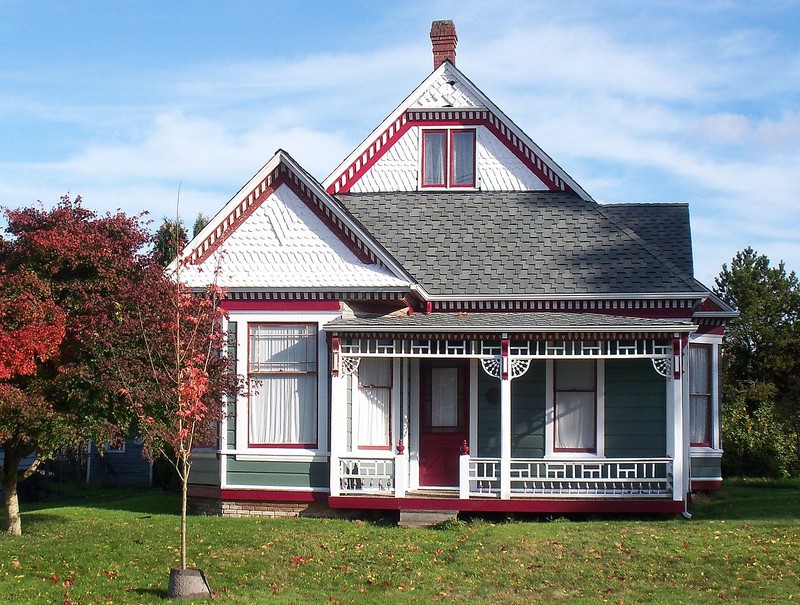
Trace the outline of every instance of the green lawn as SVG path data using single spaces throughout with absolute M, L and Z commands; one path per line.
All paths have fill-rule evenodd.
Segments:
M 800 601 L 800 483 L 728 483 L 720 495 L 695 500 L 691 522 L 681 518 L 469 521 L 431 530 L 403 530 L 387 522 L 358 522 L 304 519 L 228 519 L 209 517 L 190 517 L 191 563 L 205 570 L 218 603 L 571 603 L 782 603 Z M 161 603 L 165 598 L 169 569 L 178 560 L 178 500 L 174 495 L 109 491 L 88 493 L 84 498 L 25 509 L 22 537 L 0 536 L 0 603 L 70 603 L 74 604 Z

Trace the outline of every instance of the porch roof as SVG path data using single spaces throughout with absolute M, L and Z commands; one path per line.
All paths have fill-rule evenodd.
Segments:
M 457 333 L 461 334 L 544 333 L 552 334 L 565 333 L 638 333 L 671 335 L 676 332 L 694 332 L 698 327 L 690 321 L 672 319 L 632 317 L 595 313 L 563 312 L 485 312 L 481 313 L 417 313 L 409 315 L 360 315 L 338 318 L 325 325 L 325 331 L 340 333 Z

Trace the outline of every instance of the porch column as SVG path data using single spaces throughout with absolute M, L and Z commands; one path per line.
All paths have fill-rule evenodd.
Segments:
M 687 403 L 684 398 L 683 377 L 683 356 L 682 343 L 680 337 L 676 335 L 673 346 L 673 375 L 668 387 L 668 401 L 669 405 L 668 424 L 670 433 L 667 437 L 668 451 L 673 460 L 673 500 L 684 500 L 688 488 L 687 462 L 688 442 L 685 434 L 687 415 Z
M 340 468 L 339 458 L 342 453 L 346 452 L 347 419 L 346 402 L 347 398 L 346 387 L 347 377 L 334 366 L 331 381 L 331 404 L 330 425 L 331 429 L 330 440 L 330 496 L 340 496 Z
M 508 339 L 504 337 L 501 342 L 501 360 L 500 377 L 501 381 L 500 392 L 500 429 L 501 434 L 500 469 L 500 499 L 510 499 L 511 493 L 511 378 L 509 350 L 510 344 Z

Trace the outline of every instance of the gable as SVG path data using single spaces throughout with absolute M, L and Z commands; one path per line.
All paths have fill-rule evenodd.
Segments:
M 406 289 L 409 283 L 397 265 L 351 216 L 284 152 L 279 152 L 212 220 L 186 247 L 186 256 L 192 260 L 180 277 L 191 286 L 201 286 L 212 279 L 214 272 L 218 270 L 217 283 L 222 287 L 238 289 L 296 290 L 361 289 Z
M 592 199 L 581 187 L 503 113 L 449 61 L 445 62 L 430 75 L 329 175 L 324 184 L 329 193 L 380 191 L 415 191 L 424 188 L 422 139 L 425 130 L 440 130 L 446 133 L 462 130 L 475 130 L 475 177 L 470 188 L 488 191 L 512 191 L 533 190 L 574 192 L 584 199 Z M 445 160 L 449 165 L 449 155 Z

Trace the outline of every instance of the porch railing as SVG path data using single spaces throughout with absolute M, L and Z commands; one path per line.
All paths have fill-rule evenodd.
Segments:
M 393 495 L 395 486 L 394 475 L 394 459 L 379 459 L 367 457 L 340 457 L 339 462 L 340 492 L 344 494 L 372 494 Z
M 640 459 L 570 460 L 512 459 L 510 465 L 511 498 L 538 497 L 621 497 L 642 496 L 663 497 L 672 496 L 672 460 L 668 458 Z M 468 497 L 500 497 L 501 463 L 499 458 L 469 458 L 467 466 L 468 472 Z

